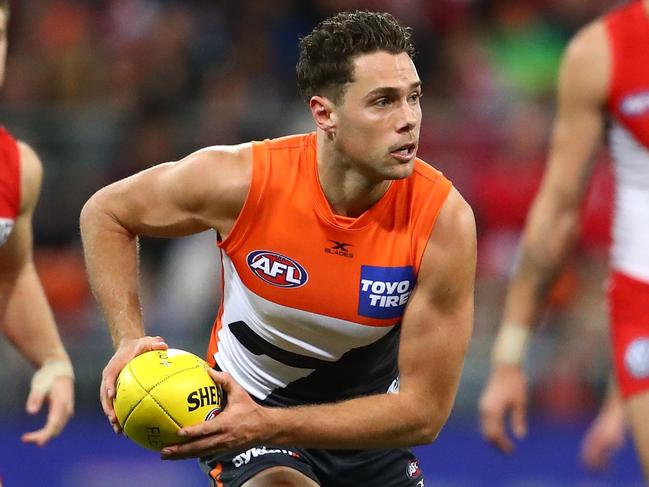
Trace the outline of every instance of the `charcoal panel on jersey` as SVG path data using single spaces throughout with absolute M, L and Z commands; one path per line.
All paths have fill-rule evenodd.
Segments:
M 284 388 L 273 391 L 262 403 L 273 406 L 285 406 L 338 401 L 371 394 L 386 392 L 398 374 L 398 348 L 400 333 L 400 326 L 395 326 L 386 336 L 367 346 L 355 348 L 344 354 L 336 361 L 330 362 L 303 356 L 282 350 L 266 342 L 257 335 L 252 340 L 250 335 L 255 333 L 243 322 L 238 322 L 233 332 L 237 338 L 244 337 L 242 344 L 253 353 L 258 354 L 263 351 L 276 360 L 286 359 L 292 361 L 283 363 L 302 368 L 314 368 L 313 372 L 306 377 L 296 380 Z
M 329 362 L 319 359 L 299 354 L 282 349 L 268 342 L 257 334 L 243 321 L 238 321 L 228 325 L 228 328 L 241 344 L 252 353 L 256 355 L 266 355 L 284 364 L 298 368 L 313 369 L 321 367 Z

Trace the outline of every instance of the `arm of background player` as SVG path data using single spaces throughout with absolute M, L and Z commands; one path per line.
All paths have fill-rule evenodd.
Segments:
M 406 309 L 402 324 L 399 354 L 400 389 L 398 394 L 380 394 L 329 404 L 284 408 L 264 408 L 256 404 L 228 375 L 211 371 L 212 377 L 223 385 L 229 399 L 224 411 L 213 420 L 184 429 L 194 441 L 163 449 L 163 458 L 174 459 L 198 456 L 217 451 L 262 444 L 344 449 L 386 448 L 430 443 L 436 438 L 451 411 L 472 329 L 474 302 L 474 281 L 476 258 L 476 230 L 472 211 L 457 191 L 453 190 L 439 215 L 423 257 L 416 287 Z
M 505 431 L 505 416 L 512 411 L 513 432 L 520 438 L 526 431 L 526 380 L 520 365 L 525 346 L 504 339 L 508 333 L 517 329 L 519 334 L 527 335 L 550 289 L 579 233 L 580 208 L 593 165 L 593 155 L 601 140 L 604 122 L 604 103 L 608 93 L 609 59 L 605 25 L 598 21 L 582 30 L 569 45 L 562 63 L 558 85 L 558 112 L 554 125 L 548 164 L 540 189 L 533 203 L 523 234 L 519 258 L 508 288 L 500 331 L 494 348 L 492 373 L 480 402 L 482 432 L 486 439 L 503 451 L 512 451 L 513 445 Z
M 233 147 L 208 148 L 197 152 L 178 162 L 161 164 L 103 188 L 90 198 L 81 212 L 80 223 L 88 276 L 93 292 L 105 315 L 116 351 L 103 373 L 100 395 L 104 411 L 115 428 L 119 429 L 112 405 L 116 377 L 129 359 L 147 350 L 167 348 L 161 337 L 145 337 L 138 293 L 138 262 L 137 239 L 139 235 L 158 237 L 179 237 L 214 228 L 223 236 L 229 232 L 244 202 L 251 176 L 251 145 Z
M 45 376 L 45 383 L 33 384 L 26 406 L 28 412 L 35 413 L 39 411 L 45 399 L 49 401 L 49 415 L 45 426 L 40 430 L 23 435 L 23 441 L 43 445 L 62 430 L 72 413 L 74 406 L 74 389 L 70 361 L 58 333 L 53 315 L 34 267 L 32 245 L 32 218 L 39 196 L 42 178 L 42 165 L 34 151 L 24 143 L 19 143 L 19 155 L 21 163 L 21 209 L 10 237 L 4 246 L 0 247 L 0 324 L 2 331 L 23 356 L 42 371 L 39 377 Z

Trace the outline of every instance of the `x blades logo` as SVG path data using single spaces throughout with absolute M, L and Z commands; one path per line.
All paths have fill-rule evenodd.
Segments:
M 349 248 L 352 244 L 341 242 L 334 240 L 328 240 L 334 244 L 324 249 L 324 252 L 329 254 L 336 255 L 348 258 L 353 258 L 354 255 Z

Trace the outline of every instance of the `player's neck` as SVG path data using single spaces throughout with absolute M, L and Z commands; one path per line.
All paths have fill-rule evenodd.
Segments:
M 319 182 L 332 210 L 335 214 L 354 218 L 359 216 L 380 199 L 390 186 L 390 181 L 385 180 L 377 181 L 372 181 L 360 173 L 350 161 L 346 161 L 343 155 L 336 151 L 332 143 L 326 140 L 326 136 L 319 137 L 317 139 L 317 168 Z

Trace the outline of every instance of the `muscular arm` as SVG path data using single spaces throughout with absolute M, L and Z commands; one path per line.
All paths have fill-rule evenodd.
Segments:
M 19 142 L 19 152 L 21 163 L 21 209 L 10 238 L 4 246 L 0 247 L 0 326 L 3 332 L 25 358 L 39 368 L 46 361 L 52 359 L 69 359 L 60 339 L 53 316 L 34 266 L 32 247 L 32 218 L 39 196 L 42 177 L 42 168 L 40 160 L 31 148 L 25 144 Z
M 26 405 L 27 411 L 33 414 L 39 412 L 45 400 L 49 401 L 49 410 L 46 423 L 42 429 L 23 434 L 22 441 L 42 446 L 59 434 L 72 414 L 74 407 L 74 392 L 72 370 L 69 359 L 57 330 L 54 318 L 34 266 L 32 246 L 32 218 L 39 196 L 42 177 L 42 165 L 34 151 L 25 143 L 18 144 L 21 167 L 21 208 L 12 233 L 5 245 L 0 248 L 0 329 L 27 360 L 39 368 L 34 377 Z
M 116 431 L 120 430 L 113 408 L 114 387 L 118 374 L 131 358 L 148 350 L 166 348 L 166 344 L 159 338 L 146 337 L 140 307 L 138 291 L 138 267 L 137 236 L 142 235 L 160 237 L 178 237 L 214 228 L 223 236 L 229 232 L 245 200 L 250 182 L 252 163 L 250 143 L 242 146 L 204 149 L 178 162 L 162 164 L 106 187 L 91 197 L 81 212 L 80 225 L 87 270 L 91 287 L 107 321 L 116 351 L 103 372 L 100 393 L 102 408 Z
M 474 277 L 476 257 L 475 224 L 471 210 L 458 193 L 453 191 L 439 216 L 423 257 L 416 288 L 409 302 L 403 319 L 399 352 L 400 390 L 398 394 L 384 394 L 368 396 L 333 404 L 312 405 L 289 408 L 262 408 L 254 404 L 226 374 L 212 373 L 218 382 L 226 381 L 225 388 L 228 393 L 228 406 L 216 419 L 187 429 L 190 436 L 196 435 L 198 439 L 187 444 L 175 446 L 164 452 L 167 458 L 189 457 L 209 452 L 255 444 L 293 445 L 307 447 L 356 449 L 407 446 L 429 443 L 435 439 L 450 413 L 459 382 L 465 354 L 472 330 Z
M 558 111 L 554 126 L 547 168 L 542 184 L 533 204 L 524 230 L 519 259 L 507 293 L 503 322 L 508 322 L 531 326 L 579 232 L 579 220 L 581 203 L 591 173 L 593 154 L 601 141 L 604 122 L 604 105 L 607 94 L 609 65 L 606 35 L 602 22 L 589 26 L 572 41 L 567 50 L 561 68 L 558 85 Z
M 107 320 L 115 346 L 124 340 L 138 338 L 144 335 L 138 292 L 137 237 L 141 235 L 157 237 L 176 237 L 189 235 L 214 227 L 222 236 L 229 231 L 245 199 L 251 172 L 251 158 L 249 145 L 236 148 L 205 149 L 177 162 L 162 164 L 105 187 L 90 198 L 81 212 L 80 224 L 87 269 L 91 286 Z
M 526 380 L 521 367 L 526 339 L 539 311 L 544 304 L 550 287 L 560 270 L 579 233 L 580 208 L 592 167 L 593 154 L 601 141 L 604 122 L 604 106 L 608 91 L 610 62 L 605 26 L 599 21 L 588 26 L 573 39 L 564 56 L 558 83 L 558 112 L 555 120 L 548 163 L 541 187 L 532 205 L 524 231 L 518 260 L 506 296 L 504 313 L 492 355 L 494 366 L 486 388 L 480 400 L 481 424 L 484 436 L 504 452 L 512 451 L 513 445 L 505 432 L 504 422 L 506 414 L 511 412 L 514 433 L 521 438 L 526 432 Z

